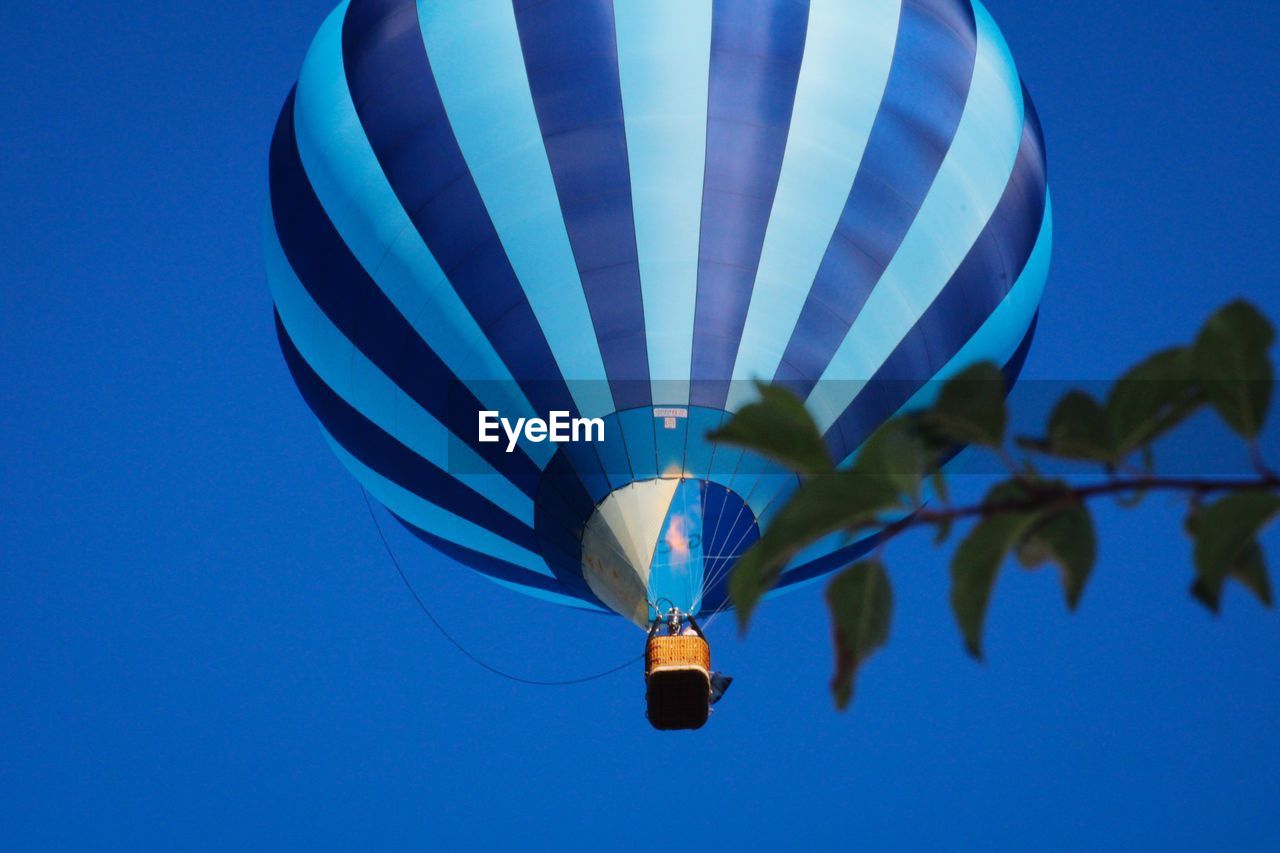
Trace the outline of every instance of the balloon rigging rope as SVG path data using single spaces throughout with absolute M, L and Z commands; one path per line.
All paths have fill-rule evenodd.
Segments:
M 367 491 L 361 485 L 361 490 L 371 519 L 386 552 L 399 577 L 419 608 L 440 634 L 462 654 L 480 667 L 498 676 L 521 684 L 537 686 L 566 686 L 585 683 L 600 679 L 629 667 L 638 662 L 644 657 L 643 653 L 609 669 L 590 675 L 578 678 L 560 680 L 545 680 L 525 678 L 508 673 L 482 660 L 467 649 L 445 629 L 415 589 L 394 553 L 378 519 Z

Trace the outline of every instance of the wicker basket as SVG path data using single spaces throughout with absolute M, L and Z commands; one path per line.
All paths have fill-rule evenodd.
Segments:
M 655 728 L 663 730 L 696 729 L 705 724 L 709 714 L 710 692 L 710 652 L 707 642 L 698 635 L 651 636 L 646 647 L 646 694 L 648 719 Z
M 685 634 L 672 636 L 667 635 L 655 636 L 649 639 L 646 649 L 646 676 L 665 670 L 699 669 L 710 675 L 710 650 L 705 640 L 697 635 Z

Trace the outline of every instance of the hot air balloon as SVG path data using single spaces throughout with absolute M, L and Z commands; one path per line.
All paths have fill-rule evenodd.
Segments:
M 703 615 L 725 608 L 728 573 L 798 483 L 792 474 L 750 453 L 709 442 L 706 435 L 754 397 L 752 379 L 781 383 L 805 400 L 836 460 L 848 461 L 879 423 L 927 400 L 936 382 L 979 360 L 996 360 L 1015 378 L 1029 348 L 1049 262 L 1051 223 L 1041 128 L 1000 31 L 979 0 L 346 0 L 322 24 L 280 115 L 270 149 L 265 244 L 279 340 L 291 374 L 336 455 L 364 487 L 427 546 L 500 584 L 559 604 L 615 613 L 646 627 L 670 608 Z M 780 591 L 841 568 L 869 546 L 832 537 L 799 554 L 781 577 Z M 601 436 L 560 442 L 547 439 L 555 412 Z M 525 426 L 509 438 L 497 421 Z

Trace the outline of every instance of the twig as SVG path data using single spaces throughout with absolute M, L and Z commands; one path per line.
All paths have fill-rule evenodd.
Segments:
M 1097 497 L 1136 492 L 1177 491 L 1200 497 L 1219 492 L 1280 491 L 1280 477 L 1269 473 L 1253 479 L 1215 479 L 1140 477 L 1117 479 L 1084 487 L 1060 486 L 1030 488 L 1027 497 L 1014 500 L 939 509 L 920 509 L 884 527 L 879 540 L 880 547 L 900 533 L 917 527 L 947 523 L 968 518 L 1041 510 L 1081 503 Z M 854 530 L 880 526 L 875 521 L 854 526 Z

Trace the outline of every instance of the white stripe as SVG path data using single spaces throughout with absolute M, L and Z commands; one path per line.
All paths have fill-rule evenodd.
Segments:
M 808 399 L 808 407 L 823 431 L 830 427 L 939 294 L 981 234 L 1007 186 L 1022 140 L 1023 108 L 1020 82 L 1006 43 L 984 7 L 974 0 L 978 39 L 974 73 L 967 102 L 952 145 L 917 216 L 900 247 Z
M 811 0 L 806 40 L 786 149 L 738 354 L 727 409 L 734 411 L 757 397 L 750 379 L 770 380 L 776 372 L 850 193 L 885 92 L 895 50 L 901 3 L 878 0 Z
M 533 501 L 463 442 L 450 440 L 450 431 L 366 358 L 321 310 L 297 278 L 284 255 L 268 215 L 264 219 L 264 244 L 271 292 L 284 327 L 303 358 L 329 388 L 386 433 L 528 525 L 534 524 Z M 356 405 L 357 389 L 362 403 Z
M 308 179 L 329 218 L 357 260 L 395 307 L 452 372 L 469 385 L 487 407 L 515 417 L 531 417 L 535 414 L 504 364 L 446 278 L 392 189 L 371 147 L 351 99 L 343 63 L 341 31 L 348 2 L 343 2 L 322 25 L 304 61 L 295 97 L 294 123 L 299 152 Z M 541 466 L 547 465 L 554 450 L 548 446 L 522 442 L 525 452 Z
M 614 7 L 618 58 L 653 399 L 656 404 L 686 404 L 689 399 L 705 155 L 712 19 L 711 0 L 616 0 Z
M 508 257 L 582 415 L 599 418 L 614 411 L 602 356 L 572 251 L 534 107 L 511 2 L 502 0 L 474 0 L 466 3 L 419 3 L 420 27 L 445 110 L 465 160 Z
M 1046 197 L 1045 211 L 1039 235 L 1029 258 L 1013 287 L 970 339 L 894 416 L 930 406 L 947 380 L 979 361 L 994 361 L 1001 366 L 1010 360 L 1021 344 L 1039 306 L 1047 279 L 1052 249 L 1052 210 L 1050 198 Z M 856 448 L 840 465 L 849 466 L 858 453 Z

